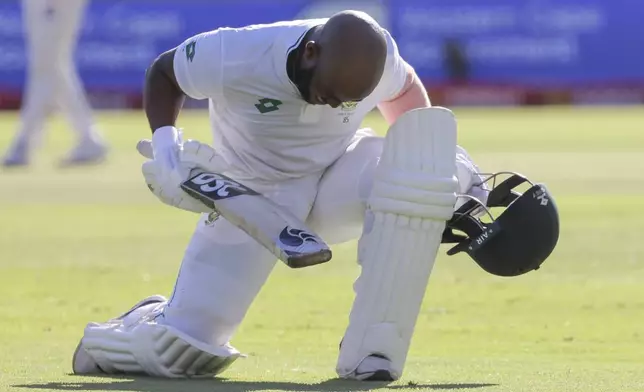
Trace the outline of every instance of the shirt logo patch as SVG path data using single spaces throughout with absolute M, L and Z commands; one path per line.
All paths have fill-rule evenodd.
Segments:
M 281 105 L 282 101 L 274 99 L 264 98 L 263 98 L 259 100 L 259 103 L 254 105 L 261 114 L 263 114 L 279 110 L 279 105 Z
M 342 103 L 341 102 L 339 115 L 343 117 L 343 118 L 342 122 L 346 124 L 350 122 L 350 117 L 355 113 L 351 113 L 357 108 L 359 102 L 355 101 L 347 101 Z
M 358 102 L 354 101 L 348 101 L 346 102 L 342 102 L 341 107 L 343 111 L 351 111 L 355 110 L 358 104 Z

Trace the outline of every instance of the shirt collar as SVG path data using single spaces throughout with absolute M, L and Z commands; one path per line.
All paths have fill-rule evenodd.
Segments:
M 302 21 L 303 23 L 288 27 L 277 39 L 273 51 L 273 65 L 278 78 L 280 82 L 294 98 L 301 98 L 298 88 L 289 78 L 287 72 L 287 61 L 289 53 L 298 47 L 306 35 L 312 28 L 325 23 L 327 19 L 312 19 L 310 20 Z

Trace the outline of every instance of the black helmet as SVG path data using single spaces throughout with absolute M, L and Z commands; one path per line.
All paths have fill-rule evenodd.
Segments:
M 442 243 L 458 243 L 446 253 L 451 256 L 464 251 L 482 268 L 490 274 L 507 277 L 521 275 L 538 268 L 549 256 L 557 244 L 559 236 L 559 218 L 557 208 L 552 196 L 543 184 L 534 184 L 525 177 L 516 173 L 501 172 L 489 176 L 484 182 L 493 182 L 486 205 L 477 199 L 472 197 L 458 209 L 447 223 L 442 239 Z M 493 207 L 507 207 L 495 220 L 489 209 Z M 532 186 L 522 194 L 513 189 L 526 182 Z M 478 217 L 483 211 L 493 220 L 487 224 Z M 508 178 L 496 185 L 497 177 L 509 174 Z

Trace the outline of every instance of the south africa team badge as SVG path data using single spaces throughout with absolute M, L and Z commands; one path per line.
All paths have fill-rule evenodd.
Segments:
M 343 117 L 343 123 L 348 123 L 350 116 L 354 113 L 352 113 L 356 108 L 358 104 L 358 102 L 354 101 L 345 101 L 347 102 L 342 102 L 340 107 L 341 111 L 340 111 L 339 115 Z

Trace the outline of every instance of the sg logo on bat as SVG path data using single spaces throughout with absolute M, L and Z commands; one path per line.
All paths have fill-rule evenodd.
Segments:
M 215 173 L 200 173 L 186 182 L 186 185 L 193 190 L 214 200 L 219 200 L 233 197 L 241 195 L 258 195 L 258 193 L 251 189 L 221 174 Z

